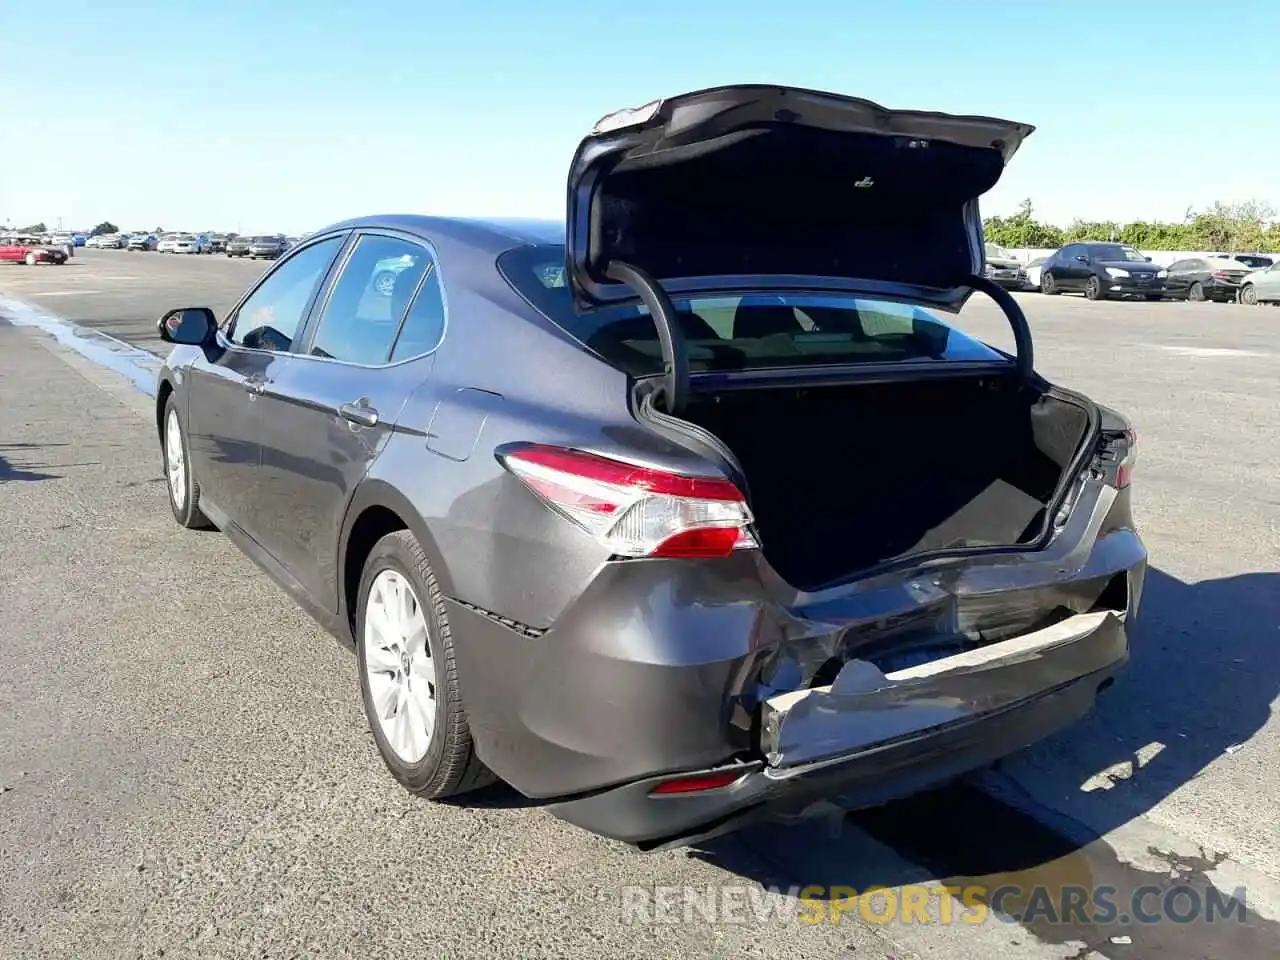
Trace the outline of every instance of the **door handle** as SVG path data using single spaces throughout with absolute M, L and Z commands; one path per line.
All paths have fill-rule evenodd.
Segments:
M 379 415 L 377 410 L 367 405 L 362 400 L 354 403 L 344 403 L 338 409 L 339 415 L 344 419 L 359 426 L 368 427 L 375 427 L 379 421 Z

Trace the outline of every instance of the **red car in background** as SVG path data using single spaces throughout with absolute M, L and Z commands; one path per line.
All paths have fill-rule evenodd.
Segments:
M 14 236 L 0 238 L 0 262 L 18 262 L 33 266 L 40 263 L 64 264 L 67 259 L 67 251 L 43 243 L 33 238 Z

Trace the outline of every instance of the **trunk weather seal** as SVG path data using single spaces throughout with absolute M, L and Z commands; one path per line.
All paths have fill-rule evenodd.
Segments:
M 665 366 L 663 393 L 664 406 L 669 414 L 678 415 L 683 410 L 689 390 L 690 380 L 688 354 L 683 334 L 678 325 L 674 304 L 657 280 L 645 271 L 628 263 L 615 260 L 608 265 L 605 272 L 608 277 L 633 289 L 648 309 L 657 329 Z

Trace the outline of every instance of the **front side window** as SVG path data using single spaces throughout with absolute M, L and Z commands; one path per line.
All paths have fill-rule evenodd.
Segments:
M 694 298 L 674 301 L 693 372 L 795 366 L 924 361 L 962 361 L 1007 362 L 1006 356 L 954 329 L 929 312 L 917 306 L 847 295 L 780 294 Z M 643 306 L 614 306 L 586 313 L 576 312 L 564 275 L 565 247 L 533 245 L 514 249 L 500 256 L 500 269 L 510 284 L 544 315 L 610 364 L 638 377 L 662 372 L 663 362 L 655 324 Z
M 314 356 L 368 365 L 386 363 L 409 304 L 432 260 L 424 247 L 403 239 L 367 234 L 359 239 L 330 293 L 308 352 Z
M 323 279 L 344 241 L 343 236 L 334 236 L 306 247 L 282 262 L 263 281 L 237 311 L 226 334 L 232 342 L 249 348 L 285 352 L 292 350 L 294 339 L 315 290 Z

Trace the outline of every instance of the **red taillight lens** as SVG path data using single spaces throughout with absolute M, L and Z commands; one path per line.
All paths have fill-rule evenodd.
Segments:
M 546 445 L 526 445 L 500 455 L 500 461 L 542 499 L 618 555 L 630 557 L 708 558 L 729 556 L 735 550 L 758 546 L 748 528 L 753 518 L 739 488 L 724 478 L 687 476 L 639 466 L 572 449 Z
M 1116 489 L 1123 489 L 1129 486 L 1132 472 L 1137 456 L 1137 439 L 1136 432 L 1132 427 L 1126 431 L 1124 438 L 1126 448 L 1116 471 Z
M 725 771 L 717 773 L 705 774 L 669 779 L 660 783 L 650 792 L 655 796 L 666 796 L 696 793 L 728 787 L 739 780 L 744 775 L 742 771 Z

